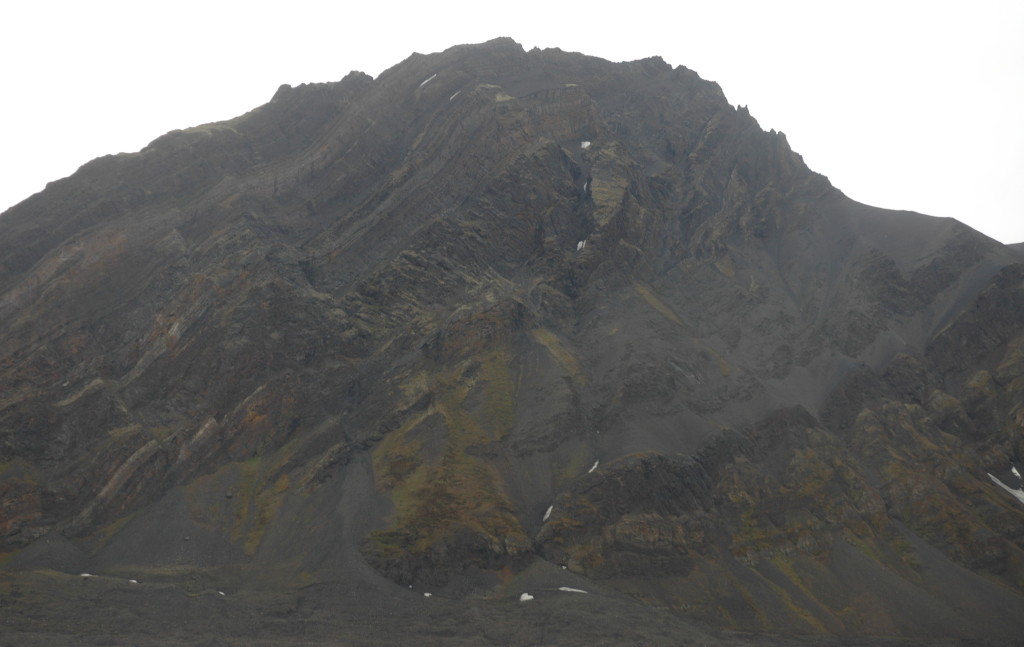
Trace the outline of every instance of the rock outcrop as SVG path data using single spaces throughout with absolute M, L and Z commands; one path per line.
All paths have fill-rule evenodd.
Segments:
M 374 79 L 356 72 L 335 83 L 280 88 L 269 103 L 230 121 L 169 133 L 138 153 L 97 159 L 0 216 L 0 545 L 11 585 L 0 585 L 3 626 L 19 637 L 44 636 L 39 615 L 18 612 L 75 570 L 160 583 L 128 592 L 176 600 L 167 613 L 210 618 L 202 631 L 242 637 L 239 618 L 276 617 L 275 640 L 328 631 L 327 599 L 348 604 L 352 644 L 372 640 L 372 627 L 354 620 L 373 606 L 411 615 L 410 628 L 451 619 L 437 642 L 520 621 L 522 586 L 537 599 L 561 586 L 599 593 L 550 604 L 571 625 L 607 628 L 624 608 L 635 618 L 622 641 L 656 644 L 707 627 L 746 632 L 884 639 L 1018 640 L 1024 589 L 1024 506 L 987 476 L 1019 488 L 1012 466 L 1024 464 L 1024 266 L 1020 253 L 951 220 L 858 205 L 805 165 L 781 133 L 764 132 L 746 109 L 730 106 L 719 86 L 656 58 L 619 64 L 557 50 L 531 51 L 503 39 L 408 59 Z M 247 596 L 223 622 L 207 592 L 227 589 Z M 68 592 L 48 617 L 102 602 Z M 406 602 L 407 589 L 431 592 L 434 612 Z M 168 624 L 138 608 L 135 631 Z M 588 634 L 552 631 L 534 641 L 570 642 Z

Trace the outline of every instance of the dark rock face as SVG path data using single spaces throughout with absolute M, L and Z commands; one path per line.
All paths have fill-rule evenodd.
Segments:
M 169 133 L 139 153 L 98 159 L 0 216 L 0 554 L 7 554 L 2 626 L 25 643 L 60 644 L 60 632 L 100 636 L 114 625 L 80 619 L 103 597 L 132 610 L 122 630 L 187 642 L 200 634 L 275 641 L 328 634 L 341 626 L 327 606 L 341 600 L 348 644 L 389 640 L 509 642 L 501 628 L 534 623 L 521 644 L 601 640 L 675 645 L 719 630 L 856 639 L 1018 640 L 1024 591 L 1024 506 L 987 476 L 1019 489 L 1011 464 L 1024 466 L 1024 267 L 1019 254 L 956 222 L 855 204 L 804 165 L 780 133 L 764 133 L 746 110 L 730 107 L 718 86 L 656 59 L 617 64 L 556 50 L 527 52 L 505 39 L 409 59 L 374 79 L 355 72 L 337 83 L 280 89 L 269 103 L 232 121 Z M 550 614 L 526 620 L 519 593 L 546 597 Z M 65 573 L 96 570 L 100 599 Z M 205 620 L 189 628 L 168 620 L 191 615 Z M 434 592 L 434 608 L 408 596 Z M 379 614 L 409 618 L 404 631 Z M 142 588 L 110 583 L 145 579 Z

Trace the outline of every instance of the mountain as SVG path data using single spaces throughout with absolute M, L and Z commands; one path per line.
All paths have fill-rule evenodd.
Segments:
M 1024 505 L 1012 494 L 1024 453 L 1024 266 L 1020 253 L 951 220 L 857 204 L 804 164 L 780 132 L 764 132 L 746 109 L 731 107 L 719 86 L 656 58 L 620 63 L 498 40 L 410 58 L 374 78 L 355 71 L 336 83 L 281 87 L 269 103 L 233 120 L 166 134 L 138 153 L 99 158 L 0 215 L 0 608 L 0 630 L 18 644 L 346 644 L 915 644 L 1019 642 L 1024 601 Z

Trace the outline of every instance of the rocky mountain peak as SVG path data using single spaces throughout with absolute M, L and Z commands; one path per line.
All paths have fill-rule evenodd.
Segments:
M 281 86 L 268 103 L 232 120 L 168 133 L 137 153 L 99 158 L 0 216 L 0 551 L 6 558 L 0 605 L 39 604 L 39 615 L 6 615 L 2 626 L 22 636 L 38 636 L 40 618 L 68 623 L 102 604 L 78 589 L 82 569 L 136 613 L 130 630 L 142 635 L 168 622 L 146 612 L 150 600 L 185 598 L 198 624 L 167 629 L 186 642 L 192 630 L 237 637 L 268 631 L 283 642 L 337 626 L 337 608 L 358 641 L 458 637 L 520 621 L 525 586 L 534 603 L 545 596 L 560 624 L 522 641 L 573 644 L 630 616 L 631 641 L 669 644 L 712 627 L 768 634 L 972 640 L 1016 640 L 1024 561 L 1024 509 L 1012 493 L 1024 446 L 1024 268 L 1018 254 L 955 221 L 858 205 L 806 166 L 781 133 L 764 132 L 746 109 L 731 107 L 719 86 L 658 58 L 621 63 L 499 39 L 406 59 L 374 79 L 356 71 L 333 83 Z M 382 609 L 410 620 L 383 628 L 350 622 Z M 56 603 L 38 603 L 55 590 L 69 591 Z M 567 602 L 565 588 L 592 592 Z M 138 590 L 113 581 L 151 581 Z

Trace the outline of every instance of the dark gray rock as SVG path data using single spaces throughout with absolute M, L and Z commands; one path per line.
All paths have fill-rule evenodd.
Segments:
M 0 551 L 10 556 L 0 591 L 2 629 L 26 643 L 61 644 L 61 635 L 104 641 L 117 626 L 132 644 L 320 642 L 344 629 L 344 643 L 505 644 L 744 643 L 741 631 L 778 644 L 828 640 L 1015 641 L 1024 579 L 1024 507 L 986 477 L 1024 463 L 1024 268 L 1016 251 L 951 220 L 858 205 L 806 167 L 781 133 L 763 132 L 747 110 L 731 107 L 718 85 L 656 59 L 617 64 L 559 50 L 526 51 L 508 38 L 408 59 L 374 79 L 356 72 L 338 82 L 280 88 L 269 103 L 233 120 L 165 134 L 139 153 L 99 158 L 0 216 Z M 99 572 L 84 580 L 69 576 L 81 563 Z

